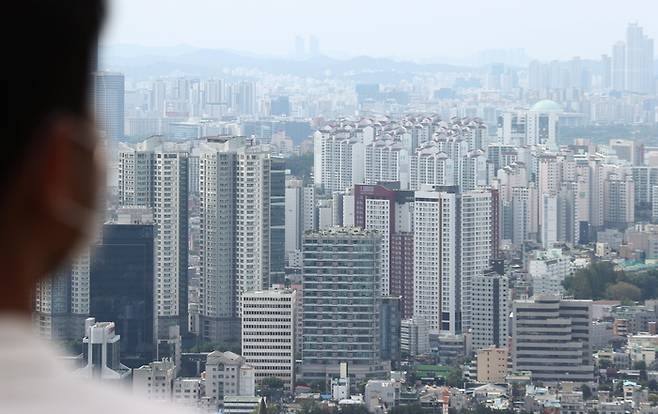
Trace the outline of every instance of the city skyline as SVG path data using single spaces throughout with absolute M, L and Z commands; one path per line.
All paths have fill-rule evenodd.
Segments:
M 67 347 L 69 368 L 79 377 L 93 378 L 102 386 L 121 383 L 135 396 L 211 414 L 404 414 L 561 413 L 650 414 L 658 409 L 658 66 L 655 60 L 655 28 L 628 16 L 651 14 L 653 6 L 567 3 L 528 4 L 519 0 L 439 5 L 413 0 L 402 8 L 338 0 L 330 9 L 289 0 L 260 7 L 247 1 L 231 8 L 199 0 L 183 7 L 171 1 L 116 2 L 119 26 L 110 25 L 108 39 L 151 42 L 157 46 L 104 46 L 91 78 L 89 98 L 106 159 L 104 223 L 91 247 L 33 290 L 33 326 L 36 336 Z M 463 56 L 435 64 L 439 52 Z M 365 50 L 373 56 L 345 58 Z

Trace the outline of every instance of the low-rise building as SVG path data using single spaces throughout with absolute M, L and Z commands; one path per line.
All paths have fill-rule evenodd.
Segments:
M 414 357 L 418 355 L 423 355 L 429 353 L 430 349 L 429 336 L 429 326 L 426 320 L 422 318 L 412 318 L 401 321 L 401 325 L 400 330 L 401 334 L 400 343 L 400 351 L 410 356 Z
M 170 358 L 165 358 L 160 361 L 155 361 L 132 370 L 133 374 L 132 385 L 133 393 L 145 399 L 156 401 L 172 401 L 172 388 L 175 375 L 175 367 L 173 362 Z
M 223 402 L 223 414 L 250 414 L 254 412 L 260 406 L 262 397 L 250 396 L 226 396 Z
M 202 378 L 187 378 L 181 377 L 175 379 L 173 382 L 173 401 L 177 404 L 189 407 L 198 407 L 204 394 L 204 388 Z
M 365 387 L 365 403 L 366 407 L 370 413 L 382 413 L 389 412 L 393 407 L 397 406 L 400 399 L 400 394 L 402 386 L 400 382 L 392 380 L 369 380 Z
M 562 284 L 565 278 L 572 273 L 571 262 L 571 258 L 563 253 L 561 249 L 555 248 L 536 252 L 528 261 L 528 271 L 531 281 L 534 295 L 545 294 L 553 294 L 562 295 L 564 291 Z
M 501 348 L 492 347 L 482 349 L 477 352 L 476 367 L 477 365 L 477 382 L 484 383 L 505 384 L 507 373 L 507 363 L 508 355 L 507 348 Z
M 250 397 L 255 395 L 255 379 L 253 373 L 253 368 L 247 365 L 243 357 L 231 352 L 225 352 L 215 351 L 208 354 L 206 365 L 205 393 L 211 403 L 217 406 L 229 396 L 245 396 Z

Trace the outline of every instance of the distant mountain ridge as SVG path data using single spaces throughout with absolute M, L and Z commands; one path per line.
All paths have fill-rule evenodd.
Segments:
M 323 78 L 327 76 L 357 78 L 363 81 L 376 81 L 383 77 L 405 77 L 413 73 L 430 72 L 451 72 L 478 71 L 478 68 L 435 63 L 420 63 L 362 56 L 342 60 L 325 56 L 321 56 L 300 60 L 291 58 L 262 56 L 221 49 L 198 49 L 183 45 L 170 48 L 154 48 L 139 46 L 121 45 L 100 47 L 100 67 L 124 72 L 130 78 L 141 79 L 178 74 L 193 76 L 221 76 L 223 69 L 232 69 L 237 68 L 254 69 L 278 75 L 285 74 Z

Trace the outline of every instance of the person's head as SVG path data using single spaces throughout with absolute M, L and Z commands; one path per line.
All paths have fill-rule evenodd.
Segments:
M 100 0 L 20 0 L 4 12 L 4 26 L 11 34 L 5 41 L 11 46 L 5 55 L 4 66 L 9 69 L 7 106 L 9 111 L 3 142 L 4 159 L 0 166 L 0 259 L 2 266 L 0 297 L 0 310 L 30 311 L 30 294 L 38 279 L 47 275 L 71 256 L 86 234 L 86 227 L 97 200 L 100 173 L 95 162 L 96 139 L 92 126 L 93 122 L 89 100 L 91 93 L 89 84 L 97 57 L 98 37 L 104 14 L 104 2 Z

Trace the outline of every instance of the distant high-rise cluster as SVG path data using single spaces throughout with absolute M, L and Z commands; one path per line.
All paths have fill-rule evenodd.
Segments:
M 655 88 L 656 84 L 654 72 L 654 40 L 645 35 L 642 28 L 636 23 L 632 23 L 627 26 L 626 38 L 626 42 L 619 42 L 614 45 L 612 51 L 612 89 L 621 91 L 625 91 L 643 94 L 649 94 L 655 92 Z

